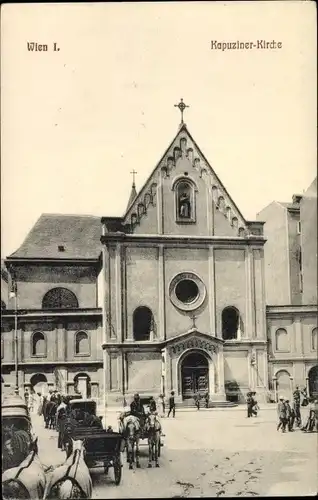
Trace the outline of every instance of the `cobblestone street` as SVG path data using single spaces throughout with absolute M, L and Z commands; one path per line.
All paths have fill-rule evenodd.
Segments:
M 147 469 L 148 450 L 144 443 L 141 447 L 141 469 L 130 471 L 124 459 L 123 477 L 120 486 L 114 486 L 112 470 L 107 478 L 101 469 L 91 470 L 94 489 L 92 498 L 159 497 L 237 496 L 290 495 L 314 495 L 317 491 L 317 434 L 307 434 L 299 431 L 283 434 L 276 431 L 276 411 L 272 409 L 262 409 L 259 417 L 247 419 L 245 411 L 236 409 L 178 412 L 175 419 L 162 419 L 163 428 L 165 435 L 159 469 Z M 45 465 L 62 463 L 65 455 L 57 449 L 57 435 L 55 431 L 44 430 L 41 417 L 34 417 L 35 430 L 39 437 L 39 451 L 41 460 Z M 116 413 L 109 415 L 107 423 L 116 423 Z

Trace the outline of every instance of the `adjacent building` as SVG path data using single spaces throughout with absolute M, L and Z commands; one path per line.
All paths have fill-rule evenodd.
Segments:
M 134 183 L 125 214 L 121 217 L 103 217 L 43 214 L 18 250 L 5 260 L 16 287 L 18 312 L 18 373 L 20 387 L 28 386 L 36 389 L 56 387 L 67 393 L 79 391 L 86 396 L 114 405 L 130 399 L 134 393 L 157 396 L 175 391 L 177 401 L 187 403 L 196 393 L 209 394 L 212 401 L 243 401 L 247 391 L 254 388 L 260 400 L 275 400 L 279 391 L 289 394 L 294 386 L 307 384 L 310 391 L 318 393 L 317 352 L 317 291 L 315 287 L 317 244 L 313 242 L 317 192 L 315 183 L 302 195 L 294 196 L 292 203 L 272 203 L 259 214 L 256 221 L 246 220 L 183 122 L 172 141 L 138 194 Z M 9 303 L 2 316 L 2 375 L 5 390 L 11 390 L 15 382 L 14 346 L 15 320 L 14 302 Z
M 267 314 L 269 366 L 269 386 L 277 396 L 278 391 L 290 396 L 294 385 L 305 385 L 310 393 L 318 394 L 318 372 L 317 359 L 318 355 L 317 338 L 317 178 L 303 194 L 294 195 L 291 203 L 274 202 L 265 208 L 257 215 L 258 219 L 265 221 L 264 234 L 267 240 L 264 250 Z

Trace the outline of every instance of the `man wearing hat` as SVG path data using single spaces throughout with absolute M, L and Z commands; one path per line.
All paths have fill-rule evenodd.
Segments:
M 132 402 L 130 406 L 130 410 L 131 414 L 138 418 L 142 418 L 143 417 L 145 413 L 143 404 L 141 402 L 139 394 L 135 394 L 134 396 L 134 400 Z
M 278 420 L 277 430 L 278 432 L 281 427 L 284 434 L 286 432 L 287 416 L 287 410 L 283 396 L 280 396 L 279 399 L 278 406 L 277 404 Z

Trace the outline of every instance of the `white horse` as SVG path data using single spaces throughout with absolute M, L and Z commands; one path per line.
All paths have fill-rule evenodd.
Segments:
M 75 441 L 71 439 L 71 453 L 63 465 L 57 467 L 52 473 L 45 489 L 43 500 L 48 499 L 90 499 L 92 494 L 92 482 L 89 471 L 84 459 L 85 450 L 83 441 L 79 440 Z
M 43 466 L 38 456 L 38 452 L 37 439 L 31 444 L 31 449 L 29 455 L 23 460 L 19 466 L 8 469 L 2 474 L 2 497 L 6 500 L 42 500 L 46 484 L 46 478 Z

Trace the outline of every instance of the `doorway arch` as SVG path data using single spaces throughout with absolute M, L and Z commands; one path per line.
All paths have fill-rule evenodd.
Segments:
M 198 393 L 203 396 L 209 392 L 209 361 L 206 355 L 202 351 L 192 350 L 183 357 L 180 363 L 181 379 L 181 391 L 183 399 L 189 399 L 194 397 Z
M 75 393 L 80 394 L 84 400 L 91 397 L 91 381 L 90 377 L 87 373 L 83 372 L 82 372 L 75 375 L 74 380 L 74 387 Z
M 47 379 L 45 375 L 41 373 L 36 373 L 38 374 L 35 374 L 31 377 L 30 382 L 31 386 L 35 393 L 39 393 L 43 394 L 48 393 L 48 388 Z
M 310 369 L 308 374 L 309 390 L 309 394 L 311 397 L 318 398 L 318 365 L 316 365 Z
M 291 381 L 290 374 L 287 370 L 281 369 L 283 370 L 280 370 L 276 373 L 278 397 L 282 396 L 291 400 Z

